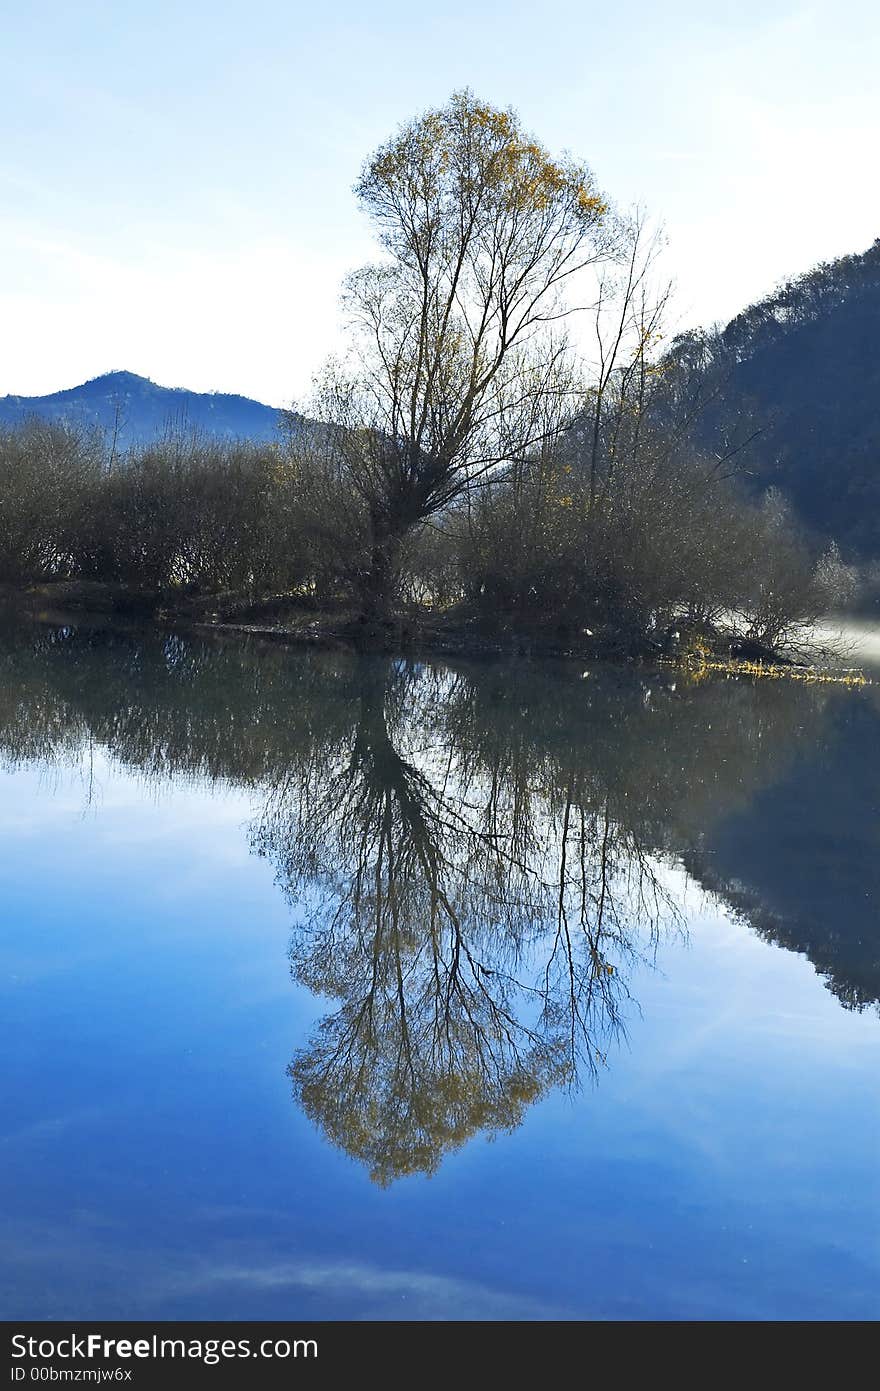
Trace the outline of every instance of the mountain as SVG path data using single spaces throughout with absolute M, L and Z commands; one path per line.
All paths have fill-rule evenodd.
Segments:
M 28 397 L 8 395 L 0 399 L 0 425 L 13 426 L 32 415 L 88 426 L 98 426 L 111 436 L 116 429 L 118 448 L 150 441 L 171 428 L 193 429 L 203 434 L 215 437 L 266 440 L 274 438 L 280 413 L 274 408 L 243 396 L 218 393 L 200 393 L 178 388 L 161 387 L 148 379 L 126 371 L 114 371 L 90 380 L 78 386 L 43 396 Z
M 784 492 L 805 525 L 816 536 L 836 539 L 854 559 L 880 557 L 880 238 L 867 251 L 822 264 L 802 274 L 741 313 L 720 331 L 682 335 L 672 346 L 669 360 L 678 393 L 694 396 L 694 381 L 702 380 L 709 405 L 700 415 L 696 433 L 709 448 L 734 436 L 738 424 L 742 438 L 755 437 L 740 456 L 746 481 L 758 492 L 772 485 Z

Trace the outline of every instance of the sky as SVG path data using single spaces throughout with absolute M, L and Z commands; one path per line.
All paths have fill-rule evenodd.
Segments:
M 601 188 L 622 208 L 641 203 L 666 230 L 665 268 L 677 284 L 673 328 L 725 321 L 787 277 L 819 261 L 866 249 L 880 233 L 880 100 L 880 9 L 874 0 L 798 3 L 781 0 L 620 0 L 599 5 L 593 0 L 449 0 L 430 9 L 394 0 L 302 6 L 294 0 L 131 0 L 109 3 L 0 0 L 0 394 L 42 394 L 123 367 L 169 386 L 237 392 L 280 406 L 303 400 L 324 357 L 341 345 L 338 289 L 344 273 L 374 256 L 374 240 L 351 190 L 364 159 L 404 121 L 464 86 L 498 107 L 515 106 L 525 125 L 554 153 L 569 151 L 591 164 Z

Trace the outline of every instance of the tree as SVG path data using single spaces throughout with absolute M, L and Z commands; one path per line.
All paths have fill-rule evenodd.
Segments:
M 515 113 L 487 106 L 466 90 L 406 125 L 367 162 L 355 191 L 379 235 L 385 258 L 354 273 L 346 283 L 344 301 L 350 316 L 355 352 L 345 365 L 331 363 L 318 387 L 316 411 L 329 424 L 329 446 L 361 500 L 368 521 L 369 543 L 362 582 L 364 619 L 382 622 L 393 605 L 402 544 L 409 533 L 488 476 L 531 456 L 558 433 L 574 401 L 575 382 L 562 324 L 576 306 L 572 291 L 579 273 L 614 256 L 617 225 L 588 168 L 570 159 L 555 160 L 523 130 Z

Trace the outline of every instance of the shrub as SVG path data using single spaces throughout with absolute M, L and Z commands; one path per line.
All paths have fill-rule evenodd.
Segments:
M 69 577 L 77 573 L 77 536 L 87 512 L 102 465 L 102 446 L 99 436 L 64 425 L 34 418 L 17 429 L 0 429 L 0 579 L 11 582 Z

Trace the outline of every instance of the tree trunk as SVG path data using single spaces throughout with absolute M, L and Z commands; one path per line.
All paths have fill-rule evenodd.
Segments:
M 379 519 L 374 518 L 372 524 L 372 540 L 369 570 L 365 578 L 360 617 L 363 624 L 371 630 L 378 630 L 387 625 L 393 614 L 397 597 L 398 568 L 402 536 L 397 528 L 385 518 Z

